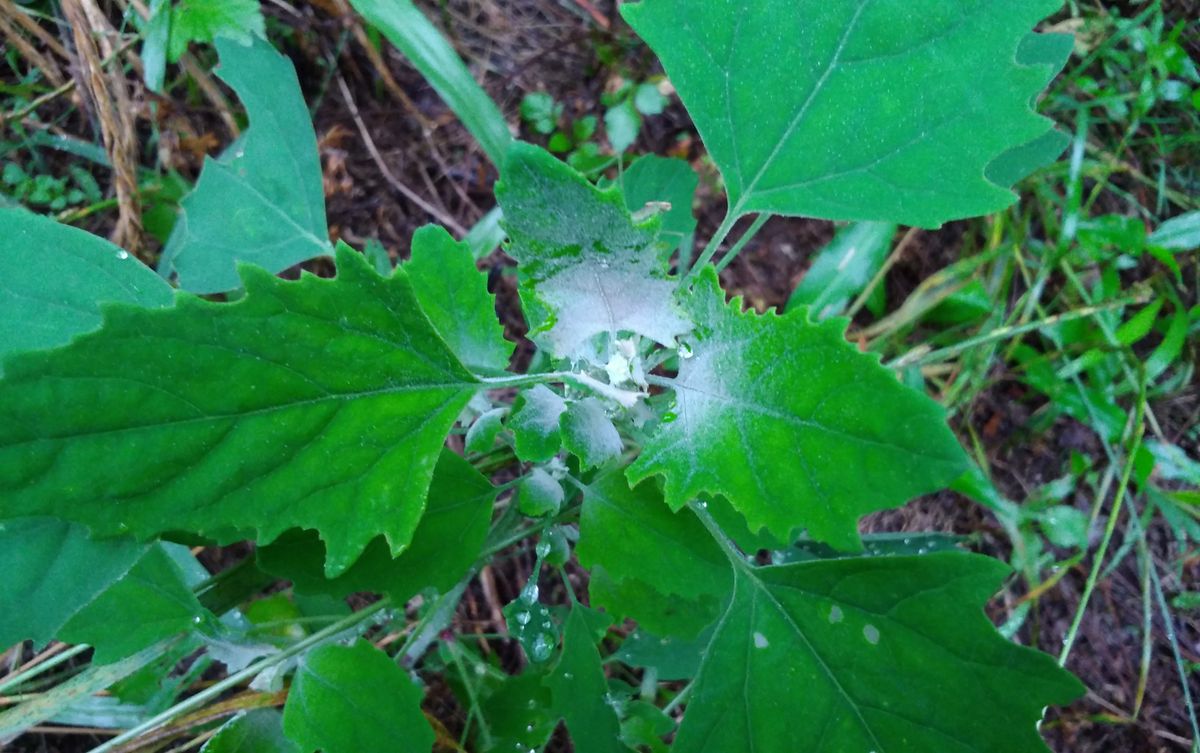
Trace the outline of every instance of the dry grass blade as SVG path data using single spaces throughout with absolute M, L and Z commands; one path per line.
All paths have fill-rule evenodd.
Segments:
M 135 254 L 141 250 L 143 232 L 137 178 L 137 136 L 133 121 L 134 112 L 125 77 L 117 65 L 117 58 L 110 49 L 107 57 L 114 63 L 112 75 L 106 75 L 96 36 L 112 29 L 93 0 L 63 0 L 63 10 L 71 26 L 77 57 L 77 73 L 82 91 L 86 92 L 94 113 L 99 120 L 102 139 L 113 168 L 113 182 L 118 201 L 118 219 L 111 236 L 114 242 Z

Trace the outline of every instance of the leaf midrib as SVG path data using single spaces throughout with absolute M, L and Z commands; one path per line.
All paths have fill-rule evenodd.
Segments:
M 322 404 L 327 402 L 342 401 L 346 402 L 396 394 L 449 391 L 442 405 L 451 402 L 456 393 L 480 387 L 477 383 L 460 382 L 422 385 L 406 385 L 359 392 L 331 393 L 314 398 L 292 401 L 238 413 L 214 414 L 101 430 L 51 436 L 42 436 L 27 440 L 0 445 L 0 450 L 45 442 L 117 435 L 128 432 L 169 428 L 201 423 L 244 419 L 305 406 Z M 90 379 L 112 380 L 113 377 L 62 377 L 69 380 Z

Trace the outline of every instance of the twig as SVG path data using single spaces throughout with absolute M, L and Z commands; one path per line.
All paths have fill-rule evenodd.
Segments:
M 399 180 L 386 165 L 362 119 L 356 104 L 343 77 L 339 74 L 336 78 L 344 100 L 368 151 L 385 179 L 392 187 L 423 210 L 461 237 L 467 234 L 467 229 L 450 216 L 424 199 L 412 189 Z

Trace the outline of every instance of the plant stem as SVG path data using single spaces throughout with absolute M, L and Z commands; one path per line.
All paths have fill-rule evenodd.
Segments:
M 253 664 L 177 704 L 137 726 L 93 749 L 90 753 L 107 753 L 181 715 L 201 707 L 210 700 L 252 678 L 264 670 L 290 659 L 367 620 L 379 612 L 391 606 L 391 599 L 385 598 L 280 651 Z
M 758 233 L 762 228 L 774 215 L 763 213 L 757 216 L 754 222 L 740 238 L 730 251 L 726 253 L 716 265 L 716 271 L 719 273 L 726 268 Z
M 725 217 L 721 224 L 701 254 L 693 264 L 680 283 L 686 283 L 706 264 L 713 258 L 736 224 L 739 216 L 730 211 Z
M 490 389 L 510 387 L 518 387 L 557 382 L 568 383 L 612 400 L 625 407 L 632 407 L 642 397 L 642 393 L 620 389 L 600 381 L 586 374 L 570 372 L 547 372 L 534 374 L 515 375 L 506 377 L 481 377 L 476 375 L 479 380 Z

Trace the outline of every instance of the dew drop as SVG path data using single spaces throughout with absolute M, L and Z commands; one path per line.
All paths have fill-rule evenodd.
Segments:
M 523 626 L 528 624 L 531 620 L 531 616 L 530 612 L 520 612 L 516 614 L 516 620 L 518 624 Z
M 549 541 L 544 540 L 537 543 L 535 550 L 536 554 L 540 559 L 545 557 L 551 552 L 551 545 Z
M 863 629 L 863 635 L 870 644 L 877 645 L 880 640 L 880 632 L 878 628 L 871 624 L 866 624 Z
M 122 249 L 117 251 L 116 256 L 119 260 L 125 260 L 129 258 L 129 253 Z
M 835 605 L 830 608 L 829 621 L 832 624 L 836 624 L 840 622 L 845 618 L 842 610 L 839 606 Z
M 531 647 L 532 658 L 536 661 L 543 661 L 549 658 L 552 648 L 550 641 L 544 633 L 539 633 L 535 639 Z
M 764 649 L 769 646 L 769 642 L 765 635 L 760 632 L 755 632 L 753 638 L 756 649 Z

